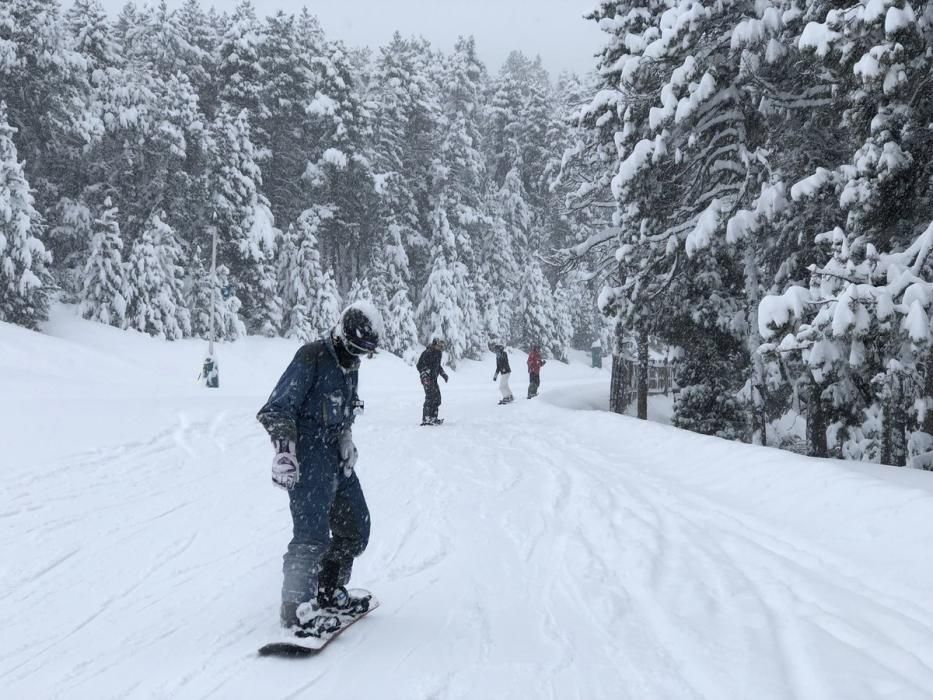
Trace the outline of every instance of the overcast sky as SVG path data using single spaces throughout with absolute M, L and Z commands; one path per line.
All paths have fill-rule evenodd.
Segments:
M 603 43 L 602 34 L 593 22 L 582 19 L 582 15 L 597 5 L 598 0 L 253 0 L 261 16 L 270 15 L 280 9 L 291 13 L 306 5 L 319 17 L 328 36 L 340 39 L 351 45 L 376 47 L 386 43 L 396 29 L 404 35 L 421 34 L 439 48 L 451 49 L 458 35 L 475 35 L 479 54 L 491 72 L 496 72 L 509 51 L 517 49 L 531 57 L 540 55 L 547 69 L 554 75 L 565 69 L 583 73 L 596 67 L 593 55 Z M 230 10 L 237 4 L 237 0 L 201 0 L 204 6 Z M 102 0 L 114 17 L 126 0 Z M 169 5 L 177 7 L 181 0 L 168 0 Z

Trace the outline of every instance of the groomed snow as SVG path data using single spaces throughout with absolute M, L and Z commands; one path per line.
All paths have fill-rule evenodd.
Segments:
M 221 389 L 205 390 L 195 380 L 206 344 L 189 341 L 166 343 L 77 320 L 69 308 L 57 307 L 44 336 L 0 323 L 0 429 L 4 448 L 0 482 L 0 687 L 4 698 L 501 698 L 918 699 L 933 695 L 933 474 L 809 459 L 770 449 L 740 445 L 597 411 L 609 371 L 551 362 L 543 369 L 541 398 L 525 401 L 524 358 L 513 352 L 515 405 L 498 407 L 493 362 L 464 363 L 444 387 L 443 428 L 419 428 L 421 392 L 415 370 L 385 353 L 364 364 L 360 387 L 367 409 L 354 431 L 360 450 L 359 470 L 374 518 L 371 546 L 358 563 L 353 583 L 376 591 L 383 606 L 314 659 L 259 659 L 254 651 L 275 634 L 281 559 L 290 531 L 286 497 L 269 483 L 270 445 L 253 416 L 296 348 L 292 342 L 251 338 L 219 349 Z

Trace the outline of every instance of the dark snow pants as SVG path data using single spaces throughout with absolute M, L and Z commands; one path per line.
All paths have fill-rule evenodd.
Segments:
M 439 407 L 442 401 L 440 389 L 436 378 L 432 380 L 428 377 L 423 377 L 422 383 L 425 393 L 425 399 L 423 409 L 423 420 L 432 419 L 437 418 Z
M 347 585 L 352 569 L 353 559 L 361 554 L 367 546 L 370 532 L 370 516 L 356 472 L 348 477 L 343 473 L 336 444 L 327 446 L 324 450 L 315 449 L 307 458 L 302 455 L 302 440 L 299 438 L 299 481 L 289 493 L 293 528 L 293 537 L 283 558 L 282 602 L 300 603 L 316 599 L 319 576 L 324 571 L 334 585 Z
M 529 379 L 528 398 L 530 398 L 537 395 L 540 384 L 540 373 L 529 372 Z

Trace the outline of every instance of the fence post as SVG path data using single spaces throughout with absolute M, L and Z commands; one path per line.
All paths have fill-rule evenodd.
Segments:
M 637 417 L 643 420 L 647 420 L 647 416 L 649 371 L 648 336 L 646 332 L 641 332 L 639 336 L 638 351 L 638 376 L 637 399 Z

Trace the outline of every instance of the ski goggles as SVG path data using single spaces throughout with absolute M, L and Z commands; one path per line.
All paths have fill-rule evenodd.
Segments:
M 359 357 L 366 355 L 371 358 L 378 350 L 378 341 L 360 340 L 354 340 L 346 339 L 345 343 L 346 349 L 353 355 Z

